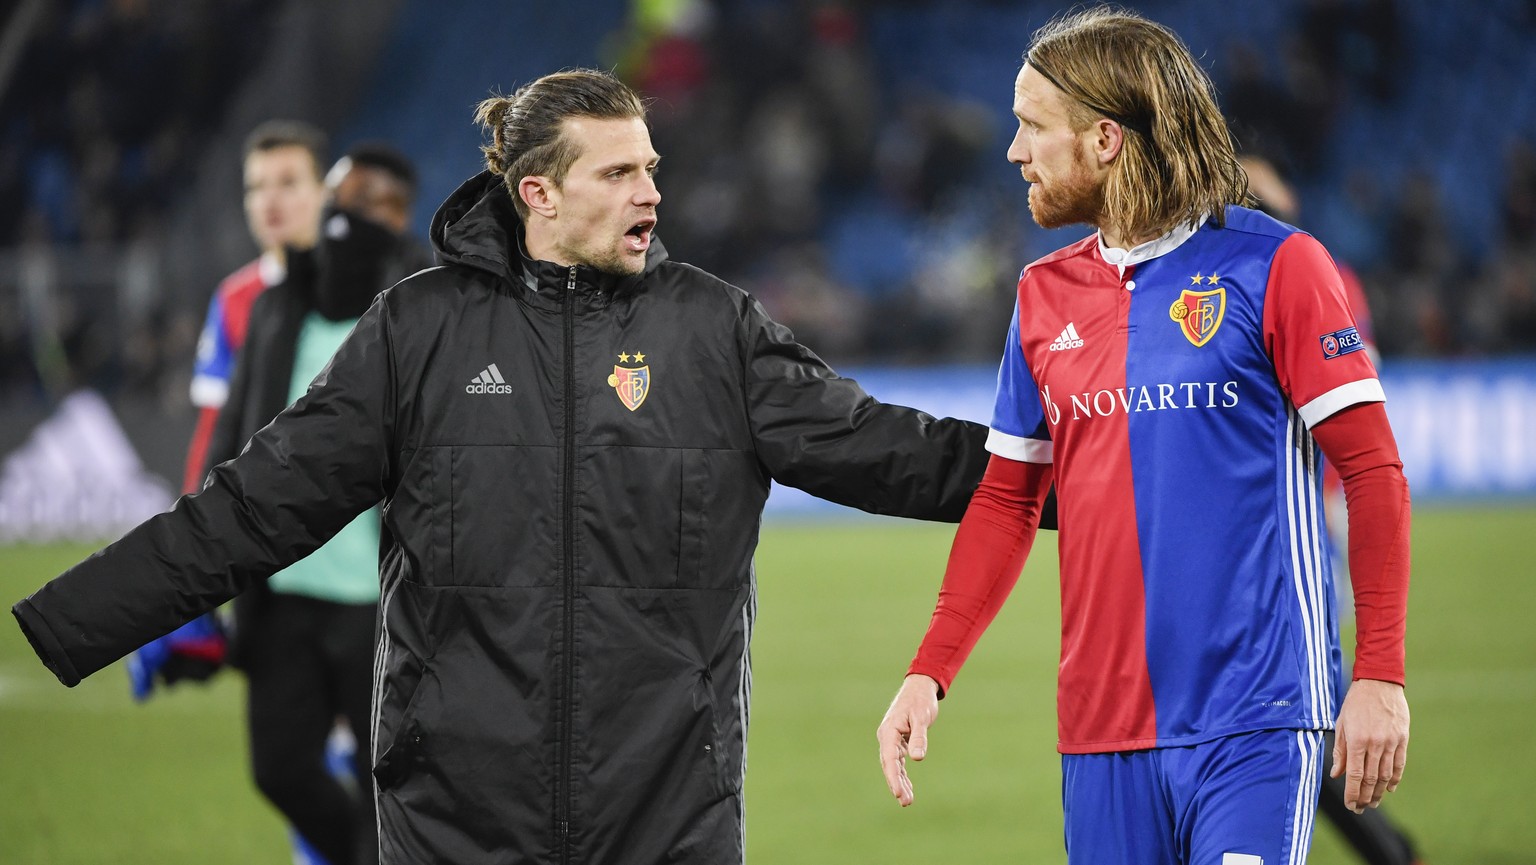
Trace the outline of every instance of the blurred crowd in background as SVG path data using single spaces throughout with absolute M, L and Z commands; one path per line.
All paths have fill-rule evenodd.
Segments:
M 640 0 L 613 4 L 597 45 L 574 46 L 558 64 L 612 67 L 651 99 L 663 199 L 659 232 L 671 253 L 743 286 L 833 364 L 994 362 L 1022 264 L 1083 234 L 1081 228 L 1044 232 L 1029 220 L 1024 185 L 1003 155 L 1012 132 L 1011 82 L 1029 33 L 1060 9 L 1056 4 L 944 0 Z M 1244 150 L 1268 156 L 1300 191 L 1300 222 L 1360 273 L 1373 306 L 1379 345 L 1387 357 L 1536 353 L 1536 2 L 1524 0 L 1453 5 L 1432 0 L 1290 0 L 1242 7 L 1204 0 L 1128 4 L 1176 29 L 1208 65 Z M 184 405 L 192 351 L 215 277 L 195 285 L 171 284 L 172 213 L 200 180 L 194 166 L 214 143 L 239 139 L 225 111 L 269 50 L 281 4 L 247 0 L 18 0 L 0 37 L 0 401 L 45 401 L 79 384 Z M 441 127 L 470 158 L 476 145 L 467 110 L 493 86 L 508 89 L 551 68 L 440 97 L 443 117 L 393 118 L 397 129 Z M 510 12 L 496 2 L 465 2 L 453 14 L 533 17 L 543 28 L 517 37 L 547 43 L 560 35 L 547 16 L 607 14 L 578 3 L 565 12 Z M 423 0 L 400 5 L 396 53 L 419 43 L 434 4 Z M 218 276 L 255 256 L 248 246 L 243 258 L 224 255 L 205 269 Z M 413 74 L 384 58 L 370 74 L 375 81 Z M 240 190 L 231 186 L 222 205 L 238 219 Z M 401 142 L 432 178 L 431 155 Z M 379 134 L 357 117 L 336 124 Z M 423 70 L 453 60 L 420 58 Z M 426 184 L 427 210 L 441 198 Z

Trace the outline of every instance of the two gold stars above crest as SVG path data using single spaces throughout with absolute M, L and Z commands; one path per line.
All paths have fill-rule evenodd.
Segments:
M 1198 273 L 1191 277 L 1191 285 L 1199 285 L 1203 281 L 1209 285 L 1216 285 L 1221 276 L 1214 274 L 1207 276 Z
M 645 358 L 645 354 L 638 352 L 633 353 L 620 353 L 618 356 L 620 363 L 643 363 Z M 632 356 L 633 361 L 630 360 Z

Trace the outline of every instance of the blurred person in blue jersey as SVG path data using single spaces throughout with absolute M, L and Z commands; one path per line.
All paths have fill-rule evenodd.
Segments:
M 1331 772 L 1332 734 L 1325 749 L 1325 772 L 1321 784 L 1319 806 L 1364 863 L 1371 865 L 1416 865 L 1420 860 L 1413 840 L 1380 809 L 1357 812 L 1346 805 L 1345 781 Z M 1323 468 L 1324 511 L 1335 578 L 1340 623 L 1347 623 L 1354 617 L 1347 557 L 1348 547 L 1347 505 L 1344 487 L 1336 469 L 1325 461 Z M 1293 187 L 1285 180 L 1271 160 L 1251 152 L 1238 157 L 1249 180 L 1249 191 L 1256 197 L 1258 209 L 1289 225 L 1298 224 L 1301 203 Z M 1368 301 L 1358 276 L 1346 262 L 1336 261 L 1348 303 L 1371 360 L 1377 360 Z
M 744 861 L 744 780 L 757 590 L 753 556 L 772 479 L 872 513 L 958 521 L 986 465 L 984 426 L 874 401 L 855 381 L 839 376 L 741 290 L 670 256 L 655 234 L 661 198 L 644 102 L 611 74 L 576 69 L 545 76 L 479 107 L 486 170 L 468 180 L 439 208 L 430 233 L 441 264 L 406 279 L 377 298 L 306 393 L 254 435 L 239 457 L 213 468 L 207 486 L 12 607 L 36 652 L 70 686 L 143 640 L 255 586 L 323 544 L 361 513 L 381 504 L 380 598 L 370 726 L 382 863 L 720 864 Z
M 320 212 L 326 200 L 324 177 L 328 145 L 325 133 L 310 124 L 289 120 L 269 120 L 257 126 L 246 138 L 243 159 L 243 199 L 247 225 L 260 255 L 222 280 L 212 296 L 199 339 L 191 389 L 191 401 L 200 410 L 187 458 L 182 492 L 199 491 L 205 475 L 207 449 L 220 408 L 226 403 L 237 357 L 244 342 L 252 306 L 261 292 L 284 279 L 289 250 L 310 250 L 316 243 Z
M 379 514 L 376 508 L 365 511 L 313 553 L 234 599 L 232 662 L 245 672 L 248 686 L 247 717 L 253 775 L 259 789 L 327 865 L 377 862 L 377 832 L 371 789 L 350 790 L 324 764 L 334 719 L 344 718 L 355 742 L 352 776 L 370 787 L 369 719 L 375 614 L 378 597 Z M 251 307 L 245 342 L 207 451 L 206 471 L 237 456 L 252 436 L 304 393 L 381 290 L 431 263 L 428 254 L 406 234 L 417 185 L 415 168 L 401 152 L 385 144 L 369 142 L 352 147 L 325 176 L 329 200 L 317 217 L 318 237 L 313 249 L 287 249 L 285 278 L 259 295 Z
M 1013 88 L 1017 132 L 1007 154 L 1029 184 L 1029 210 L 1043 228 L 1088 224 L 1096 232 L 1027 266 L 1019 278 L 988 442 L 992 460 L 957 532 L 932 623 L 877 733 L 888 790 L 904 806 L 914 801 L 905 758 L 923 759 L 939 702 L 1018 578 L 1052 481 L 1057 492 L 1063 621 L 1057 714 L 1068 863 L 1172 863 L 1238 865 L 1303 862 L 1310 843 L 1327 730 L 1336 729 L 1334 761 L 1351 811 L 1373 807 L 1400 782 L 1407 755 L 1409 711 L 1403 694 L 1410 502 L 1378 381 L 1331 258 L 1316 240 L 1257 211 L 1208 76 L 1173 32 L 1132 12 L 1096 7 L 1056 18 L 1034 34 Z M 1352 684 L 1339 704 L 1340 651 L 1317 468 L 1319 450 L 1337 466 L 1347 494 L 1358 628 Z

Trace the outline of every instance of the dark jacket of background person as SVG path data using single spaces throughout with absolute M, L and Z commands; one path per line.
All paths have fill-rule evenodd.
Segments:
M 747 653 L 756 610 L 752 560 L 770 478 L 870 512 L 958 520 L 985 467 L 985 427 L 879 403 L 829 369 L 745 293 L 668 255 L 653 241 L 643 275 L 619 280 L 585 268 L 531 264 L 537 290 L 524 282 L 519 223 L 500 177 L 484 173 L 463 185 L 436 215 L 431 233 L 444 266 L 422 272 L 383 294 L 305 396 L 254 437 L 245 455 L 214 470 L 208 486 L 17 604 L 14 610 L 39 655 L 69 685 L 154 636 L 229 598 L 318 546 L 361 510 L 384 501 L 380 644 L 375 671 L 375 764 L 383 862 L 724 863 L 743 860 L 743 781 L 751 674 Z M 650 387 L 633 409 L 620 399 L 609 378 L 645 366 Z
M 383 289 L 432 264 L 430 253 L 407 236 L 397 236 L 385 228 L 348 212 L 330 209 L 322 221 L 330 227 L 339 219 L 348 222 L 343 237 L 324 236 L 315 250 L 288 250 L 288 269 L 283 281 L 264 292 L 253 304 L 245 346 L 231 383 L 229 396 L 215 426 L 206 454 L 204 476 L 219 464 L 237 456 L 254 435 L 288 405 L 297 342 L 306 316 L 314 310 L 332 321 L 360 318 Z M 265 582 L 260 582 L 235 600 L 230 660 L 238 668 L 244 661 L 240 635 L 249 631 L 268 594 Z

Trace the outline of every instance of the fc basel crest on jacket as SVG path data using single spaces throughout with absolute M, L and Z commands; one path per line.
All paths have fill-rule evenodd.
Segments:
M 634 411 L 643 403 L 648 394 L 650 382 L 649 366 L 629 367 L 614 365 L 613 372 L 607 379 L 608 386 L 614 387 L 619 398 L 628 410 Z M 618 355 L 620 363 L 642 363 L 645 359 L 645 354 L 638 352 L 633 353 L 622 353 Z
M 1184 289 L 1169 309 L 1170 319 L 1178 323 L 1184 336 L 1196 347 L 1202 347 L 1210 340 L 1222 323 L 1225 306 L 1225 288 L 1219 286 L 1209 290 Z M 1191 279 L 1197 286 L 1202 279 L 1207 280 L 1208 284 L 1215 285 L 1220 276 L 1204 277 L 1197 275 Z

